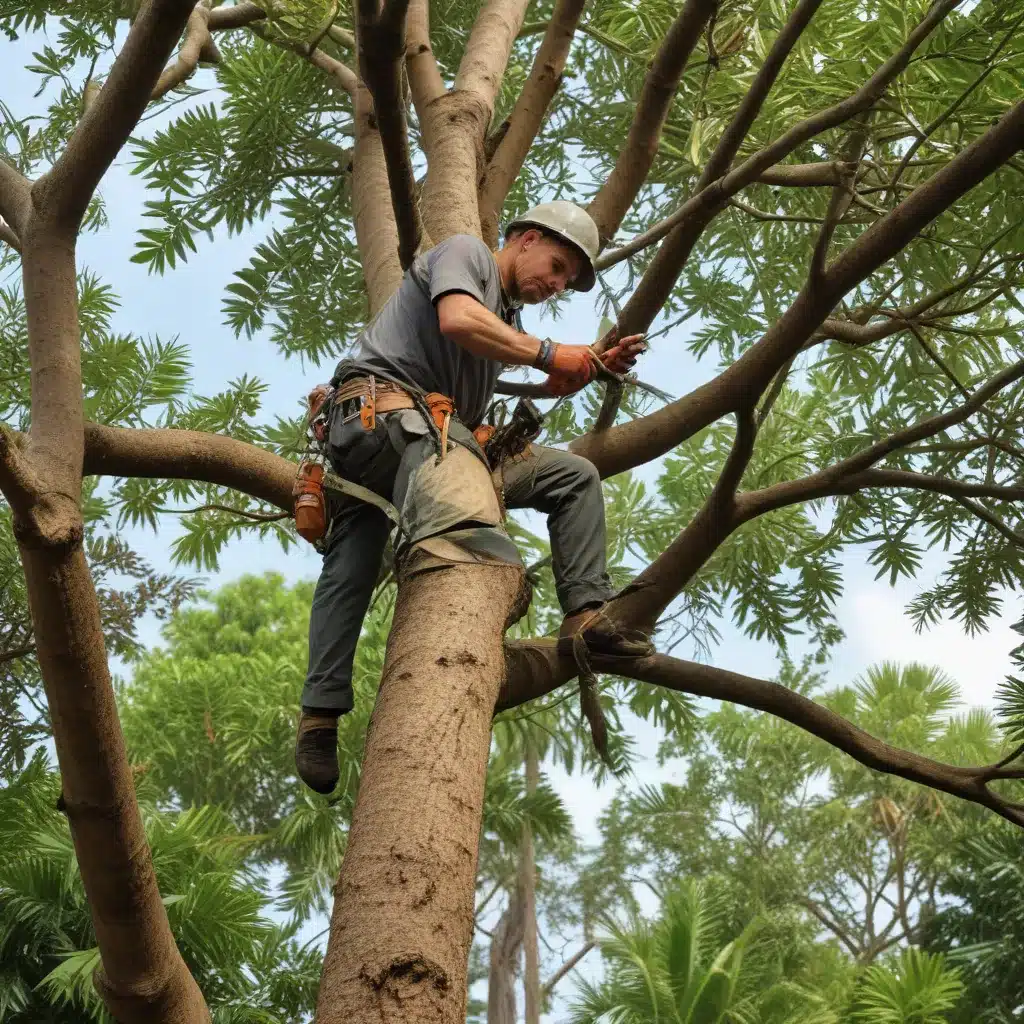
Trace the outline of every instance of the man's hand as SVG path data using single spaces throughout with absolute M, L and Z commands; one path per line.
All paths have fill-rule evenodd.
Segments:
M 628 336 L 620 341 L 616 338 L 613 331 L 610 345 L 601 353 L 599 358 L 606 368 L 614 373 L 623 374 L 629 371 L 634 365 L 638 356 L 646 352 L 647 346 L 642 334 Z
M 549 394 L 559 397 L 575 393 L 583 388 L 599 375 L 601 368 L 601 360 L 591 346 L 548 343 L 550 347 L 550 354 L 544 367 L 549 370 L 550 374 L 544 386 Z

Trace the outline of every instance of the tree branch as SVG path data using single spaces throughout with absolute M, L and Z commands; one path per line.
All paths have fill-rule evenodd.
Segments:
M 292 509 L 291 491 L 297 468 L 293 462 L 251 444 L 221 435 L 176 429 L 130 429 L 87 423 L 85 429 L 85 455 L 83 469 L 84 475 L 198 480 L 233 488 L 288 511 Z
M 431 45 L 429 26 L 429 0 L 411 0 L 406 18 L 406 65 L 413 102 L 418 118 L 423 122 L 428 106 L 447 92 Z
M 799 351 L 845 294 L 899 252 L 941 213 L 1017 153 L 1024 128 L 1024 101 L 1011 108 L 996 124 L 921 185 L 887 215 L 867 228 L 832 264 L 818 280 L 807 282 L 789 309 L 769 329 L 762 338 L 717 378 L 655 413 L 596 435 L 590 433 L 572 443 L 572 450 L 593 461 L 604 475 L 611 475 L 657 457 L 718 418 L 751 402 L 756 402 L 781 366 Z M 623 311 L 623 319 L 628 319 L 628 305 Z
M 266 18 L 266 11 L 258 5 L 247 0 L 243 0 L 230 7 L 219 6 L 210 11 L 208 24 L 211 31 L 217 31 L 245 27 Z
M 267 32 L 265 26 L 250 23 L 250 31 L 265 41 L 295 53 L 329 75 L 335 83 L 355 99 L 359 84 L 358 76 L 346 65 L 317 48 L 310 49 L 305 44 L 278 38 Z
M 31 203 L 31 186 L 29 181 L 9 162 L 0 155 L 0 216 L 16 239 L 23 234 Z
M 937 0 L 911 34 L 902 48 L 879 68 L 863 86 L 844 100 L 800 122 L 773 142 L 745 160 L 741 164 L 718 179 L 704 182 L 696 193 L 673 214 L 627 244 L 601 257 L 598 262 L 598 269 L 605 269 L 665 238 L 674 230 L 700 215 L 704 224 L 710 221 L 712 216 L 725 202 L 812 138 L 844 122 L 870 108 L 908 64 L 912 55 L 950 11 L 964 0 Z M 664 302 L 652 295 L 644 307 L 658 310 Z M 678 274 L 676 270 L 668 284 L 669 291 Z M 673 254 L 674 261 L 679 263 L 679 254 Z M 664 282 L 656 295 L 665 290 Z
M 204 50 L 212 41 L 209 25 L 211 10 L 201 3 L 197 3 L 188 19 L 184 41 L 174 64 L 166 68 L 160 76 L 151 96 L 151 100 L 157 100 L 173 89 L 184 83 L 196 70 Z
M 5 243 L 16 252 L 21 253 L 21 245 L 19 237 L 14 231 L 5 221 L 0 220 L 0 241 Z
M 389 0 L 382 12 L 377 15 L 377 0 L 358 0 L 357 35 L 360 73 L 371 93 L 376 121 L 386 164 L 392 205 L 399 239 L 399 258 L 402 269 L 407 269 L 415 257 L 423 236 L 415 176 L 409 147 L 403 72 L 405 54 L 406 17 L 409 0 Z
M 542 988 L 542 992 L 545 997 L 549 996 L 559 982 L 585 958 L 596 946 L 596 942 L 588 941 L 575 954 L 568 959 L 547 979 Z
M 56 164 L 32 187 L 38 207 L 65 229 L 76 230 L 101 179 L 123 146 L 142 115 L 164 67 L 193 10 L 193 0 L 148 0 L 137 16 L 103 86 L 94 102 L 86 111 Z
M 717 7 L 717 0 L 687 0 L 667 32 L 646 75 L 627 138 L 611 173 L 589 206 L 588 211 L 598 227 L 602 248 L 613 237 L 647 177 L 658 151 L 662 131 L 688 60 L 699 40 L 709 19 Z
M 509 189 L 520 171 L 532 144 L 541 127 L 548 108 L 559 86 L 576 28 L 587 0 L 557 0 L 552 16 L 531 68 L 530 74 L 509 117 L 507 130 L 488 164 L 480 191 L 479 206 L 485 237 L 489 234 L 496 236 L 501 210 Z
M 4 651 L 0 651 L 0 665 L 34 654 L 36 651 L 35 643 Z
M 734 703 L 772 714 L 829 743 L 872 770 L 897 776 L 987 807 L 1014 824 L 1024 828 L 1024 810 L 988 788 L 991 781 L 1021 779 L 1024 771 L 1000 764 L 976 767 L 962 767 L 945 764 L 883 742 L 829 709 L 780 684 L 738 674 L 726 670 L 659 654 L 624 666 L 621 659 L 593 658 L 594 667 L 686 694 Z M 536 640 L 507 645 L 510 662 L 510 678 L 497 704 L 499 712 L 544 695 L 559 684 L 553 642 Z
M 455 90 L 472 93 L 486 108 L 489 120 L 505 72 L 511 51 L 529 4 L 528 0 L 487 0 L 474 22 L 455 80 Z

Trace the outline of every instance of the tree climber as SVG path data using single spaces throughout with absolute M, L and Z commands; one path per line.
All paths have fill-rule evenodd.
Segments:
M 598 231 L 589 214 L 569 201 L 538 205 L 508 227 L 504 247 L 493 253 L 478 238 L 457 234 L 415 259 L 397 290 L 361 334 L 358 358 L 341 362 L 336 369 L 325 437 L 327 453 L 335 472 L 391 502 L 400 510 L 396 565 L 413 546 L 436 566 L 461 561 L 521 563 L 518 552 L 502 528 L 500 507 L 489 474 L 480 472 L 482 424 L 504 365 L 532 366 L 548 372 L 544 393 L 561 397 L 581 390 L 605 368 L 622 374 L 646 347 L 640 334 L 617 340 L 600 355 L 589 345 L 552 343 L 517 330 L 520 306 L 542 302 L 569 288 L 586 293 L 594 286 Z M 356 645 L 378 575 L 391 523 L 378 505 L 347 497 L 335 507 L 324 545 L 324 563 L 311 608 L 308 670 L 294 755 L 300 778 L 316 792 L 330 793 L 338 783 L 337 722 L 353 705 L 351 678 Z M 507 508 L 531 508 L 547 514 L 557 595 L 565 616 L 559 634 L 561 651 L 570 651 L 577 632 L 595 654 L 635 658 L 653 653 L 648 635 L 619 627 L 601 610 L 614 593 L 606 569 L 604 505 L 599 476 L 591 462 L 565 451 L 531 445 L 522 456 L 501 464 L 502 497 Z

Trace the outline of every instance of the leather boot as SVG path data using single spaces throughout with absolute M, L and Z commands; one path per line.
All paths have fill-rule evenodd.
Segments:
M 338 717 L 321 712 L 308 711 L 303 709 L 298 726 L 295 748 L 295 762 L 299 776 L 308 787 L 318 793 L 326 795 L 334 791 L 339 779 L 339 768 L 337 754 Z
M 649 635 L 642 631 L 621 627 L 605 613 L 606 604 L 595 608 L 588 608 L 570 615 L 564 619 L 559 633 L 558 653 L 573 657 L 573 637 L 581 632 L 588 652 L 596 656 L 628 658 L 632 659 L 652 656 L 655 652 L 655 647 Z

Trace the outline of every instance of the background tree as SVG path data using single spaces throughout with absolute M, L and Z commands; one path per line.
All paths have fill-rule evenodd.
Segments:
M 210 565 L 220 543 L 255 522 L 236 514 L 288 507 L 297 431 L 292 423 L 258 424 L 259 382 L 242 376 L 212 397 L 189 396 L 182 376 L 138 417 L 96 412 L 82 399 L 87 338 L 74 241 L 103 220 L 95 189 L 152 101 L 166 104 L 202 62 L 215 64 L 221 92 L 136 142 L 133 156 L 154 194 L 137 258 L 162 271 L 185 257 L 201 233 L 274 215 L 278 222 L 233 286 L 226 311 L 239 331 L 268 330 L 286 353 L 326 356 L 387 298 L 416 249 L 464 230 L 495 241 L 497 223 L 543 192 L 583 193 L 606 241 L 608 304 L 625 332 L 701 317 L 691 348 L 707 365 L 700 387 L 652 412 L 611 388 L 602 402 L 564 408 L 551 430 L 612 477 L 671 452 L 655 499 L 624 479 L 611 492 L 638 517 L 630 541 L 638 572 L 614 609 L 629 625 L 679 624 L 708 646 L 722 614 L 779 648 L 801 630 L 823 651 L 838 639 L 839 556 L 859 544 L 890 578 L 914 574 L 926 544 L 951 551 L 940 576 L 911 605 L 922 626 L 949 614 L 976 631 L 999 609 L 998 587 L 1019 580 L 1021 543 L 1017 528 L 1021 364 L 1013 323 L 1021 258 L 1016 160 L 1024 119 L 1014 38 L 1024 10 L 1009 2 L 747 3 L 688 0 L 679 7 L 486 0 L 429 10 L 423 1 L 311 7 L 153 0 L 134 7 L 93 0 L 68 13 L 36 64 L 51 105 L 43 122 L 6 118 L 0 197 L 4 241 L 20 264 L 29 383 L 4 409 L 0 479 L 25 577 L 72 835 L 104 966 L 98 989 L 118 1020 L 205 1020 L 204 999 L 175 946 L 145 841 L 107 667 L 99 603 L 85 556 L 83 475 L 109 477 L 110 509 L 148 522 L 174 499 L 200 504 L 177 554 Z M 400 1005 L 405 1019 L 462 1019 L 492 712 L 557 690 L 577 669 L 544 640 L 501 644 L 522 580 L 508 570 L 468 566 L 401 583 L 339 883 L 317 1019 L 353 1019 Z M 639 682 L 735 702 L 788 719 L 867 764 L 1024 820 L 1003 782 L 1023 774 L 1013 755 L 975 767 L 950 765 L 888 745 L 795 690 L 661 654 L 623 673 Z M 9 33 L 42 28 L 51 9 L 46 0 L 16 0 L 0 10 Z M 427 626 L 439 589 L 457 625 L 442 632 Z M 290 539 L 284 523 L 261 518 L 254 529 Z

